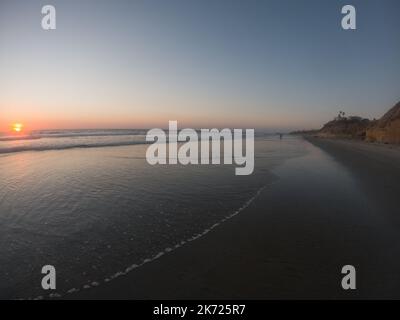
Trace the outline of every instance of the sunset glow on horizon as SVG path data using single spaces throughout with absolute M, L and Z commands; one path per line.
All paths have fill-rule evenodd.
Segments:
M 184 126 L 196 128 L 211 127 L 244 127 L 284 131 L 319 128 L 322 124 L 334 118 L 341 109 L 348 114 L 372 119 L 381 117 L 387 109 L 399 100 L 398 86 L 400 73 L 398 32 L 400 23 L 393 5 L 382 8 L 380 1 L 368 1 L 357 6 L 361 13 L 362 25 L 356 32 L 345 32 L 340 28 L 341 8 L 336 2 L 312 1 L 309 6 L 297 1 L 252 1 L 248 3 L 237 1 L 135 1 L 101 2 L 89 0 L 79 4 L 79 11 L 73 3 L 65 1 L 56 4 L 56 8 L 62 19 L 55 30 L 45 31 L 40 28 L 40 0 L 0 2 L 0 48 L 0 98 L 0 132 L 10 132 L 10 124 L 18 122 L 25 125 L 11 129 L 15 133 L 52 129 L 101 129 L 166 127 L 169 120 L 175 120 Z M 316 21 L 313 12 L 322 12 L 321 19 Z

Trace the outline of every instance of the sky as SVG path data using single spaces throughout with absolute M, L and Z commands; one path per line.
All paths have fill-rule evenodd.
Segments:
M 343 110 L 349 115 L 378 118 L 400 99 L 400 0 L 281 0 L 277 1 L 259 0 L 143 0 L 139 1 L 107 0 L 62 1 L 54 0 L 38 1 L 0 0 L 0 131 L 4 131 L 17 121 L 32 129 L 101 128 L 140 128 L 167 127 L 169 120 L 177 120 L 179 126 L 198 128 L 206 127 L 253 128 L 271 130 L 285 130 L 318 128 Z M 341 8 L 348 3 L 354 5 L 357 11 L 357 30 L 342 30 L 341 25 Z M 51 3 L 56 9 L 57 29 L 48 31 L 41 29 L 41 7 Z

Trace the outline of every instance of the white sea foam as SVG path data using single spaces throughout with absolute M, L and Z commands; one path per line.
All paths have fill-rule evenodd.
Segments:
M 241 207 L 231 214 L 223 218 L 218 222 L 214 223 L 213 225 L 206 229 L 201 233 L 194 236 L 186 240 L 183 240 L 172 248 L 170 247 L 166 248 L 155 255 L 151 258 L 147 258 L 143 260 L 141 264 L 133 264 L 127 267 L 124 271 L 120 271 L 106 278 L 102 281 L 93 281 L 88 284 L 83 285 L 82 288 L 74 288 L 67 290 L 64 294 L 56 293 L 49 294 L 47 298 L 59 298 L 63 296 L 68 294 L 72 294 L 80 291 L 83 289 L 89 289 L 93 287 L 98 287 L 103 283 L 107 283 L 119 277 L 123 276 L 127 274 L 133 270 L 158 259 L 164 255 L 172 252 L 189 242 L 193 241 L 200 238 L 204 236 L 220 225 L 224 222 L 232 218 L 237 215 L 251 204 L 260 194 L 264 190 L 266 186 L 263 186 Z M 44 297 L 40 296 L 34 299 L 40 298 Z

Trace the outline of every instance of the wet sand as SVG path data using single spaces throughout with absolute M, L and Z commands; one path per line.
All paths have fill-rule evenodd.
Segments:
M 307 155 L 289 160 L 273 170 L 280 180 L 265 188 L 255 201 L 238 215 L 211 231 L 205 236 L 163 256 L 101 286 L 64 296 L 68 299 L 286 299 L 319 299 L 400 298 L 400 230 L 397 198 L 399 194 L 400 154 L 399 149 L 354 142 L 315 139 L 311 138 L 306 143 Z M 357 290 L 346 291 L 341 288 L 341 267 L 347 264 L 355 265 L 357 272 Z

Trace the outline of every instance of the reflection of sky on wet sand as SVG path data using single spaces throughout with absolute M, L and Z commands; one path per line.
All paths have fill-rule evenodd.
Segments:
M 215 222 L 238 209 L 262 187 L 275 179 L 269 170 L 284 159 L 304 153 L 294 138 L 284 142 L 273 140 L 256 140 L 256 168 L 253 175 L 240 177 L 234 174 L 235 165 L 187 166 L 174 165 L 150 166 L 145 159 L 146 145 L 85 149 L 77 149 L 36 152 L 22 152 L 0 156 L 0 213 L 0 231 L 4 240 L 0 250 L 0 262 L 6 272 L 1 281 L 1 294 L 13 296 L 12 291 L 8 291 L 8 287 L 14 287 L 16 292 L 28 291 L 36 287 L 32 275 L 40 273 L 40 267 L 47 263 L 55 265 L 63 276 L 58 285 L 60 289 L 83 285 L 87 281 L 108 276 L 159 251 L 210 227 Z

